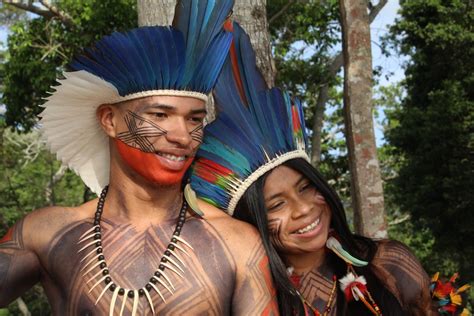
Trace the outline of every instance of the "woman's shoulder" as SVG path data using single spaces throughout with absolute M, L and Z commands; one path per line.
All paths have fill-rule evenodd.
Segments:
M 430 279 L 424 269 L 420 262 L 407 245 L 395 240 L 381 240 L 376 242 L 377 250 L 371 262 L 371 264 L 377 277 L 384 282 L 386 287 L 397 297 L 404 308 L 411 310 L 418 310 L 423 311 L 423 315 L 428 315 L 431 308 L 431 300 L 429 292 Z
M 381 261 L 386 263 L 396 261 L 404 258 L 403 263 L 419 264 L 418 260 L 409 247 L 400 241 L 388 239 L 383 239 L 375 242 L 377 246 L 377 250 L 374 256 L 374 260 Z M 408 262 L 412 260 L 414 262 Z

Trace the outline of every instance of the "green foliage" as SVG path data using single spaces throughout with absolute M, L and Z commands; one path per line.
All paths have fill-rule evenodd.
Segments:
M 7 110 L 5 114 L 6 124 L 20 131 L 29 131 L 37 123 L 37 116 L 41 111 L 40 105 L 48 94 L 57 77 L 74 55 L 101 37 L 114 31 L 127 30 L 137 25 L 136 1 L 130 0 L 65 0 L 55 3 L 66 15 L 71 17 L 71 25 L 65 24 L 60 19 L 53 19 L 49 20 L 42 17 L 36 17 L 29 20 L 20 20 L 11 27 L 11 33 L 8 39 L 8 50 L 3 72 L 4 93 L 1 100 L 6 106 Z
M 60 167 L 60 163 L 46 149 L 35 128 L 37 116 L 42 110 L 39 106 L 57 77 L 74 55 L 101 37 L 114 31 L 121 31 L 135 27 L 137 23 L 136 0 L 63 0 L 55 3 L 64 15 L 70 17 L 71 23 L 66 25 L 58 19 L 47 19 L 35 16 L 27 18 L 16 10 L 14 15 L 2 6 L 1 17 L 4 25 L 16 21 L 11 27 L 8 39 L 8 50 L 1 60 L 7 60 L 2 65 L 1 72 L 3 97 L 1 101 L 6 105 L 6 114 L 0 118 L 0 148 L 1 152 L 0 169 L 1 178 L 0 189 L 0 236 L 4 234 L 9 227 L 32 210 L 50 205 L 79 205 L 91 197 L 79 178 L 69 170 L 55 184 L 51 183 L 53 177 Z M 32 315 L 50 315 L 51 311 L 41 287 L 36 286 L 22 296 Z M 9 307 L 10 315 L 20 315 L 17 304 L 13 302 Z M 8 126 L 24 134 L 19 134 L 6 127 Z M 2 310 L 1 313 L 8 315 L 8 310 Z M 49 186 L 51 193 L 46 194 Z
M 432 252 L 428 257 L 418 253 L 430 273 L 439 270 L 447 274 L 459 270 L 462 277 L 470 282 L 474 282 L 474 244 L 470 241 L 474 233 L 474 131 L 474 34 L 474 8 L 469 0 L 438 1 L 434 0 L 410 0 L 401 2 L 401 17 L 391 29 L 391 34 L 386 43 L 398 47 L 400 52 L 412 58 L 406 67 L 406 95 L 400 107 L 387 114 L 392 125 L 387 134 L 398 169 L 398 174 L 391 182 L 395 203 L 405 212 L 409 212 L 413 218 L 408 228 L 417 234 L 412 241 L 420 247 L 425 243 L 427 253 L 432 246 Z
M 10 26 L 16 22 L 20 20 L 26 19 L 26 12 L 9 5 L 2 2 L 1 4 L 0 2 L 0 23 L 4 26 Z
M 272 39 L 273 52 L 276 66 L 278 70 L 276 82 L 278 86 L 283 86 L 303 97 L 307 97 L 306 101 L 313 105 L 321 83 L 326 83 L 330 79 L 327 72 L 327 67 L 331 57 L 331 49 L 340 42 L 338 16 L 338 2 L 334 0 L 318 2 L 314 1 L 297 1 L 290 4 L 286 1 L 276 0 L 269 0 L 267 6 L 267 12 L 270 22 L 270 32 Z M 276 15 L 280 12 L 285 12 L 278 16 Z
M 51 180 L 54 174 L 58 171 L 60 164 L 45 147 L 36 130 L 29 133 L 18 134 L 5 127 L 4 121 L 0 121 L 0 212 L 0 236 L 4 235 L 9 227 L 32 210 L 53 204 L 70 206 L 82 204 L 84 200 L 84 186 L 81 181 L 76 175 L 69 171 L 55 184 L 51 186 Z M 50 315 L 49 306 L 40 286 L 36 286 L 25 294 L 23 298 L 28 305 L 30 312 L 34 315 Z M 20 315 L 16 302 L 9 306 L 12 315 Z M 49 196 L 45 193 L 49 186 L 52 190 Z
M 37 316 L 49 316 L 52 314 L 49 302 L 48 302 L 43 289 L 41 285 L 37 284 L 31 289 L 25 293 L 22 297 L 23 301 L 27 304 L 28 309 L 32 315 Z M 6 315 L 23 315 L 19 308 L 17 300 L 9 305 L 9 307 L 7 310 L 9 314 Z

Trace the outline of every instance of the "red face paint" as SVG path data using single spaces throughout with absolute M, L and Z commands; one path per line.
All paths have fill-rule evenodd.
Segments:
M 122 159 L 136 172 L 149 181 L 155 183 L 162 185 L 171 185 L 180 183 L 182 181 L 184 174 L 192 162 L 194 157 L 187 157 L 184 161 L 178 162 L 172 162 L 154 153 L 147 153 L 133 147 L 127 145 L 120 140 L 114 139 L 118 151 Z

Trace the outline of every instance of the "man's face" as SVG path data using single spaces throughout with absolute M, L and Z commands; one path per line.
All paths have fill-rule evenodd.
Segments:
M 179 96 L 151 96 L 122 103 L 118 105 L 119 118 L 117 122 L 117 135 L 115 142 L 118 151 L 122 159 L 136 172 L 149 181 L 163 185 L 173 185 L 181 182 L 185 172 L 192 162 L 203 137 L 203 121 L 206 114 L 205 102 L 196 98 Z

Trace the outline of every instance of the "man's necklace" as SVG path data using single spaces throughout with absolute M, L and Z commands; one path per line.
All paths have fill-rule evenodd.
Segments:
M 155 290 L 162 300 L 166 303 L 163 293 L 165 290 L 173 294 L 175 289 L 173 284 L 170 279 L 167 269 L 182 278 L 183 276 L 185 264 L 175 251 L 177 249 L 189 256 L 185 248 L 193 249 L 189 243 L 179 236 L 182 228 L 185 222 L 185 217 L 187 208 L 187 204 L 185 198 L 179 214 L 178 221 L 170 242 L 162 257 L 159 265 L 147 284 L 143 287 L 137 290 L 123 288 L 113 281 L 103 253 L 100 224 L 106 195 L 108 190 L 108 185 L 101 191 L 95 215 L 93 227 L 85 232 L 79 239 L 78 245 L 85 243 L 77 253 L 80 253 L 87 249 L 90 250 L 81 261 L 81 263 L 86 262 L 81 271 L 85 271 L 83 275 L 84 277 L 90 272 L 98 268 L 101 269 L 85 283 L 88 284 L 95 281 L 89 291 L 90 294 L 101 282 L 105 284 L 95 303 L 97 305 L 108 289 L 113 293 L 110 303 L 109 316 L 113 316 L 115 307 L 118 297 L 122 297 L 122 301 L 119 315 L 122 315 L 128 298 L 133 302 L 132 307 L 132 316 L 135 316 L 137 311 L 139 298 L 145 296 L 154 315 L 156 311 L 150 294 Z

